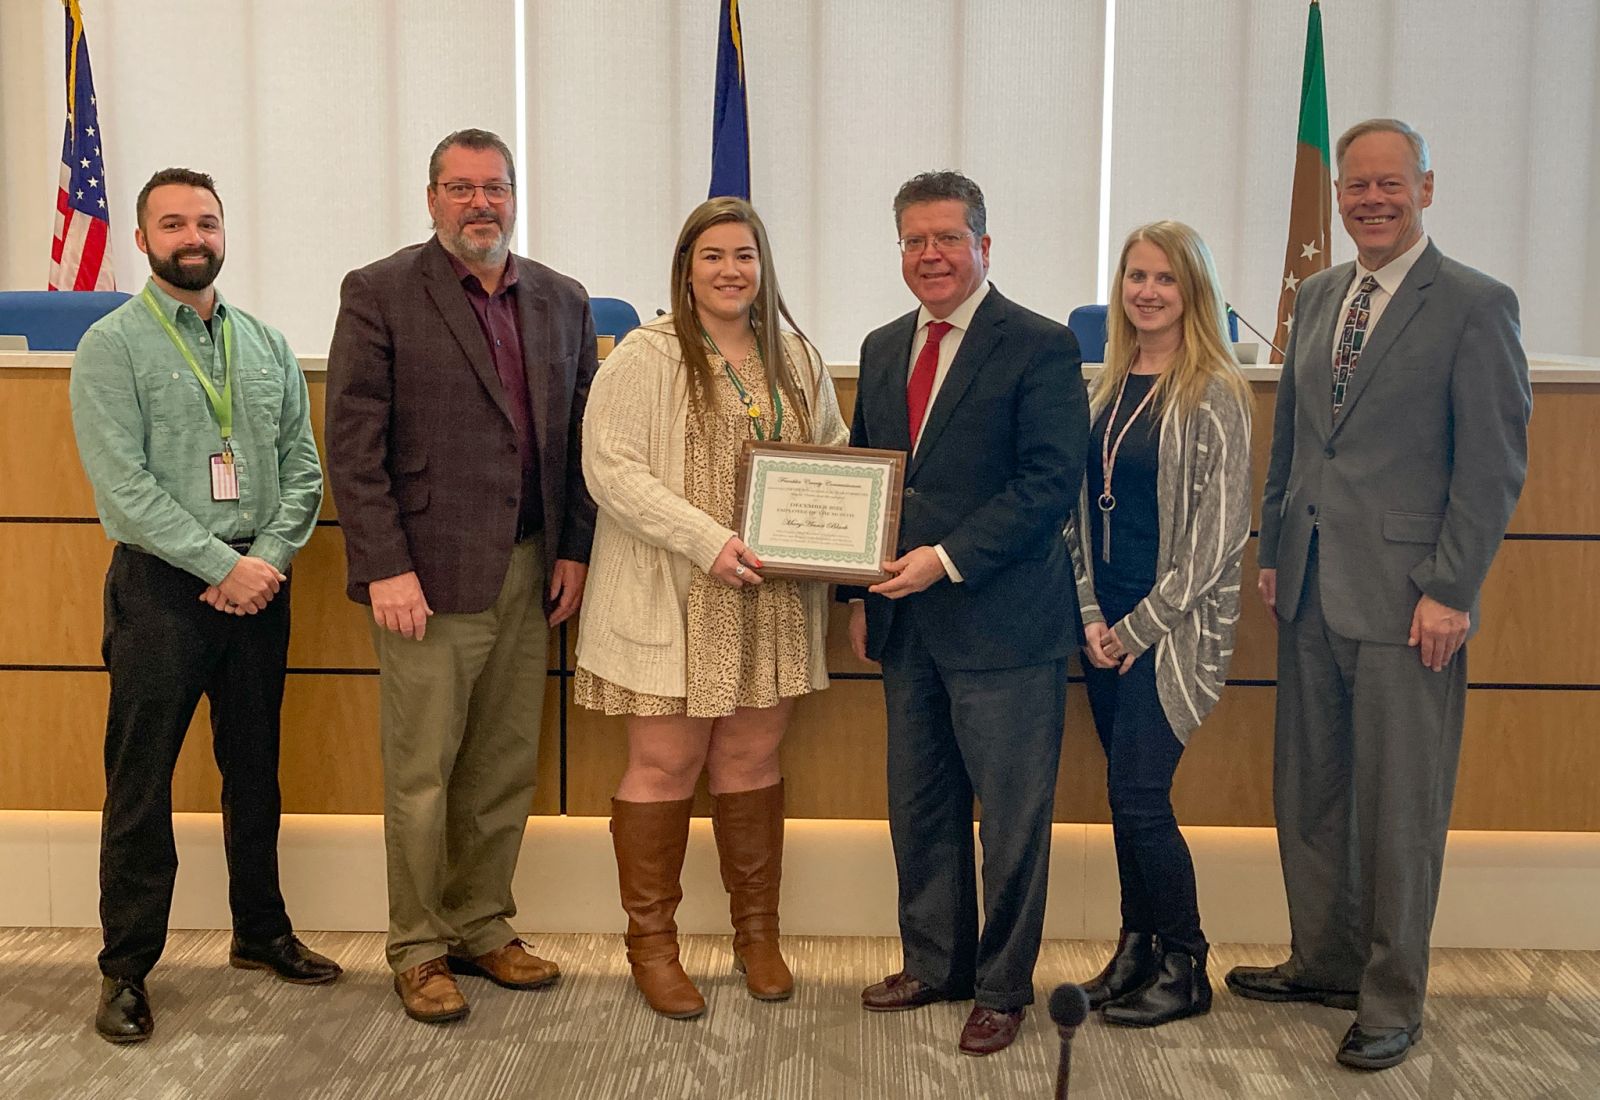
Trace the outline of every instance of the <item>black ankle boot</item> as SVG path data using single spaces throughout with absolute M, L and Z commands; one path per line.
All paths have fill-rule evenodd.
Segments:
M 1101 1016 L 1108 1023 L 1131 1027 L 1152 1027 L 1209 1012 L 1213 994 L 1205 971 L 1205 953 L 1203 949 L 1199 956 L 1180 951 L 1166 951 L 1161 954 L 1159 970 L 1154 981 L 1139 991 L 1106 1005 Z
M 1100 974 L 1083 986 L 1090 1009 L 1097 1009 L 1110 1002 L 1136 992 L 1157 976 L 1158 964 L 1152 933 L 1123 930 L 1112 958 Z

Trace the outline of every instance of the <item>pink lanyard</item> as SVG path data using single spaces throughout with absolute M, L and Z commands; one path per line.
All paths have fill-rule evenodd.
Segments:
M 1111 513 L 1116 506 L 1116 499 L 1112 491 L 1112 480 L 1117 456 L 1124 439 L 1131 427 L 1154 395 L 1156 386 L 1154 382 L 1112 443 L 1111 435 L 1129 377 L 1125 375 L 1112 408 L 1101 442 L 1101 450 L 1103 477 L 1103 489 L 1097 500 L 1097 504 L 1103 515 L 1102 529 L 1103 541 L 1102 557 L 1105 562 L 1111 562 Z

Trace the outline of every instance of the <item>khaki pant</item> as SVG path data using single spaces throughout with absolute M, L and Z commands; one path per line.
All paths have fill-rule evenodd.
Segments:
M 542 610 L 543 558 L 538 537 L 515 546 L 501 593 L 491 608 L 479 614 L 433 614 L 422 640 L 410 640 L 373 624 L 373 638 L 380 665 L 381 735 L 385 796 L 385 835 L 389 898 L 388 961 L 397 973 L 456 949 L 471 957 L 505 945 L 516 935 L 508 921 L 515 913 L 511 885 L 535 785 L 546 676 L 548 629 Z

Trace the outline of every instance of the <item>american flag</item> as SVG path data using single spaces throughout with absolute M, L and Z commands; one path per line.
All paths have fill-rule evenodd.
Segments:
M 100 130 L 86 38 L 78 0 L 63 0 L 66 11 L 67 108 L 49 290 L 111 290 L 115 285 L 108 248 L 109 218 Z

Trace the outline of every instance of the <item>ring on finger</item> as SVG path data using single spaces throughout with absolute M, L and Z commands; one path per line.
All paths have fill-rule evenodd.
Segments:
M 746 567 L 742 564 L 738 564 L 734 571 L 735 575 L 741 577 L 745 575 L 747 571 Z

